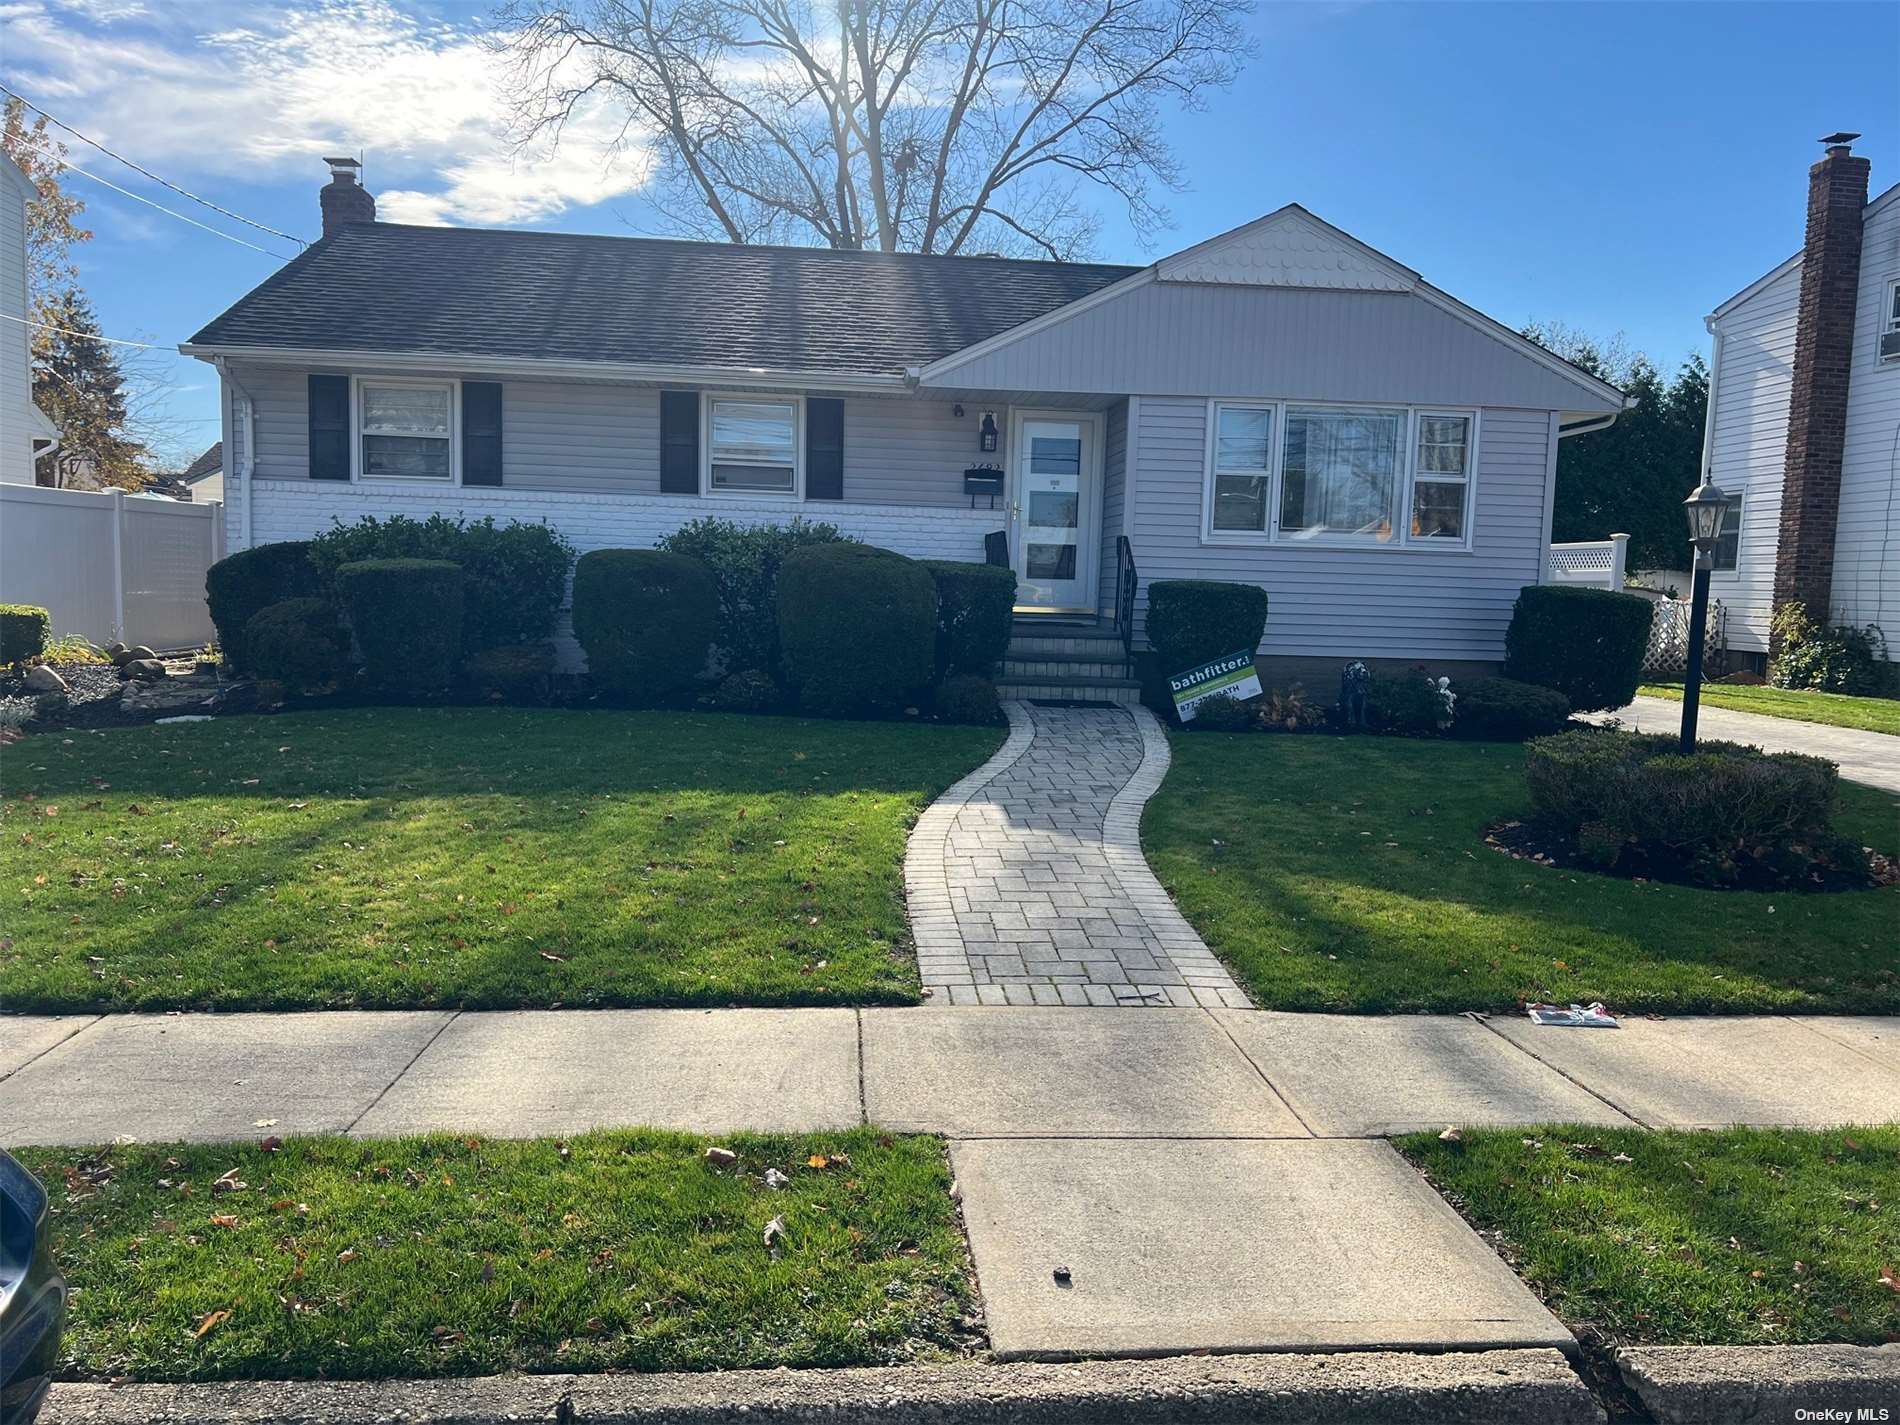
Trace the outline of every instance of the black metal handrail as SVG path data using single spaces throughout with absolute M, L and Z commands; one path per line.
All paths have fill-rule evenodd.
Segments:
M 1116 548 L 1117 560 L 1116 587 L 1117 591 L 1116 624 L 1123 645 L 1125 658 L 1130 670 L 1133 665 L 1133 626 L 1138 577 L 1130 539 L 1125 535 L 1118 535 Z

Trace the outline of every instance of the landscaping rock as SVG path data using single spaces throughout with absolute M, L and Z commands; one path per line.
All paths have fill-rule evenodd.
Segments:
M 156 681 L 168 677 L 168 672 L 163 662 L 154 658 L 134 658 L 120 665 L 120 676 L 122 680 Z
M 104 645 L 103 651 L 116 667 L 121 660 L 121 656 L 129 653 L 128 646 L 122 642 L 115 640 Z
M 70 686 L 62 676 L 52 668 L 44 665 L 37 665 L 27 670 L 23 681 L 27 690 L 38 693 L 70 693 Z
M 147 682 L 134 682 L 128 685 L 121 699 L 121 709 L 129 714 L 156 717 L 182 712 L 204 711 L 209 712 L 219 710 L 219 692 L 214 681 L 184 678 Z
M 1876 1347 L 1833 1345 L 1777 1347 L 1657 1347 L 1625 1349 L 1617 1353 L 1617 1368 L 1660 1425 L 1765 1425 L 1805 1418 L 1850 1421 L 1900 1418 L 1900 1343 Z

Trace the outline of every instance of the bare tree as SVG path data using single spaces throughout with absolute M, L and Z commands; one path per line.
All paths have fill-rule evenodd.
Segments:
M 523 142 L 573 140 L 577 121 L 611 111 L 619 123 L 609 147 L 652 142 L 658 162 L 651 197 L 670 225 L 681 233 L 736 242 L 817 242 L 834 247 L 950 253 L 1001 252 L 1068 258 L 1087 252 L 1099 224 L 1083 190 L 1094 183 L 1118 195 L 1143 239 L 1169 221 L 1154 189 L 1178 190 L 1181 172 L 1160 130 L 1163 100 L 1190 109 L 1233 80 L 1250 47 L 1242 27 L 1250 0 L 659 0 L 509 0 L 496 15 L 496 44 L 506 54 L 516 136 Z

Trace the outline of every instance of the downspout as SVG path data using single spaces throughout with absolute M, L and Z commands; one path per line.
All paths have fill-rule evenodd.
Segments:
M 253 477 L 255 465 L 255 401 L 251 395 L 230 371 L 225 356 L 214 356 L 211 361 L 229 392 L 234 392 L 243 399 L 245 408 L 242 435 L 243 462 L 241 466 L 234 467 L 232 473 L 243 493 L 244 548 L 253 548 L 254 518 L 254 492 Z
M 1705 327 L 1713 335 L 1706 400 L 1705 423 L 1700 471 L 1702 484 L 1711 483 L 1713 456 L 1713 437 L 1715 426 L 1717 403 L 1717 391 L 1723 347 L 1723 334 L 1711 318 L 1705 318 Z

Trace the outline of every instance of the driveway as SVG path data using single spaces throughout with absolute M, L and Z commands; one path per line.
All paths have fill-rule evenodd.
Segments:
M 1837 763 L 1844 778 L 1900 794 L 1900 736 L 1816 724 L 1703 705 L 1698 711 L 1698 736 L 1705 739 L 1726 740 L 1762 746 L 1767 751 L 1792 751 L 1825 757 Z M 1639 696 L 1629 705 L 1608 714 L 1592 715 L 1593 722 L 1616 718 L 1631 731 L 1676 734 L 1680 731 L 1682 704 L 1672 700 Z

